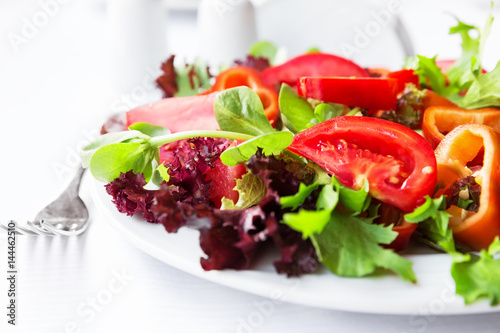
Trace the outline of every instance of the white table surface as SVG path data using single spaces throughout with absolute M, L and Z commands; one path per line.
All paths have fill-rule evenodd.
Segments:
M 499 332 L 500 314 L 450 316 L 405 316 L 369 315 L 319 309 L 284 303 L 276 306 L 273 312 L 258 325 L 249 329 L 241 326 L 257 309 L 256 305 L 262 298 L 212 283 L 177 270 L 145 254 L 130 244 L 106 222 L 91 199 L 88 181 L 84 181 L 80 194 L 89 208 L 91 224 L 87 233 L 79 237 L 67 238 L 19 237 L 17 246 L 19 274 L 18 287 L 18 327 L 6 325 L 6 310 L 0 310 L 0 332 L 306 332 Z M 67 1 L 47 24 L 15 52 L 7 37 L 9 32 L 20 33 L 24 17 L 29 18 L 40 9 L 37 1 L 3 1 L 0 5 L 0 102 L 2 146 L 0 164 L 0 218 L 3 222 L 13 219 L 21 222 L 31 218 L 64 187 L 76 162 L 74 155 L 78 146 L 94 135 L 101 122 L 112 112 L 126 105 L 144 102 L 137 98 L 127 101 L 132 91 L 118 93 L 110 83 L 112 61 L 108 47 L 105 9 L 102 2 Z M 402 14 L 419 53 L 430 56 L 438 52 L 444 57 L 456 57 L 459 50 L 457 38 L 448 38 L 447 31 L 454 19 L 443 11 L 448 10 L 467 20 L 482 24 L 489 2 L 444 1 L 437 5 L 427 0 L 406 2 Z M 169 15 L 168 46 L 170 52 L 190 57 L 198 53 L 194 13 L 175 11 Z M 491 69 L 500 57 L 499 37 L 500 26 L 497 22 L 493 29 L 491 39 L 485 52 L 485 67 Z M 119 289 L 102 307 L 98 304 L 92 312 L 90 305 L 96 297 L 109 294 L 110 284 Z M 0 309 L 5 309 L 7 297 L 6 273 L 0 273 Z M 3 233 L 0 237 L 0 267 L 6 272 L 6 239 Z M 126 276 L 121 285 L 115 281 L 117 275 Z

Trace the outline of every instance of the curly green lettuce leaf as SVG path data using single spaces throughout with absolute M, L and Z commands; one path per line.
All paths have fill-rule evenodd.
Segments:
M 440 68 L 437 66 L 436 61 L 437 56 L 430 58 L 421 55 L 417 55 L 416 57 L 407 59 L 405 67 L 408 68 L 414 69 L 419 76 L 419 84 L 423 87 L 431 88 L 432 90 L 441 95 L 445 95 L 446 85 L 446 79 Z
M 500 241 L 497 237 L 487 250 L 482 250 L 480 255 L 453 253 L 453 262 L 451 271 L 456 285 L 456 293 L 464 298 L 465 304 L 470 304 L 478 300 L 485 298 L 489 299 L 491 305 L 494 306 L 500 304 L 500 258 L 495 259 L 494 255 L 500 253 Z
M 499 78 L 500 70 L 495 70 L 488 75 L 488 73 L 482 74 L 482 69 L 481 60 L 487 37 L 489 36 L 493 20 L 492 12 L 490 11 L 485 24 L 482 28 L 458 21 L 457 25 L 450 29 L 450 34 L 459 34 L 462 39 L 462 56 L 446 71 L 446 78 L 436 64 L 436 57 L 432 58 L 418 56 L 407 60 L 406 67 L 414 69 L 419 76 L 421 86 L 430 88 L 439 94 L 446 97 L 460 106 L 469 109 L 500 106 L 500 85 L 497 83 Z M 478 37 L 472 37 L 470 32 L 477 32 Z M 462 96 L 465 91 L 466 93 L 465 97 Z
M 339 199 L 339 189 L 337 184 L 332 183 L 324 186 L 321 190 L 316 205 L 316 210 L 310 210 L 300 209 L 298 213 L 288 213 L 283 215 L 283 222 L 295 230 L 301 232 L 304 239 L 310 237 L 314 234 L 320 234 L 329 222 L 331 218 L 331 215 L 338 203 Z M 313 184 L 309 187 L 302 186 L 299 188 L 300 194 L 293 197 L 285 197 L 285 204 L 293 205 L 302 204 L 310 193 L 314 190 Z
M 419 223 L 418 229 L 425 237 L 429 245 L 447 251 L 455 251 L 455 244 L 453 238 L 452 232 L 448 227 L 450 214 L 446 212 L 446 198 L 444 195 L 434 199 L 427 196 L 425 202 L 412 213 L 405 214 L 404 219 L 410 223 Z
M 238 201 L 239 202 L 235 203 L 230 199 L 224 197 L 221 201 L 222 202 L 221 209 L 226 210 L 241 209 L 245 209 L 253 206 L 258 204 L 265 196 L 267 192 L 267 186 L 262 178 L 249 172 L 250 173 L 245 174 L 242 178 L 237 180 L 234 190 L 239 193 Z
M 458 20 L 458 24 L 450 29 L 450 34 L 459 34 L 462 39 L 462 56 L 450 67 L 446 73 L 450 82 L 450 85 L 457 87 L 459 91 L 468 89 L 471 85 L 481 73 L 481 60 L 484 47 L 486 40 L 490 33 L 493 17 L 490 11 L 485 24 L 482 28 L 464 23 Z M 477 31 L 478 35 L 476 38 L 471 37 L 471 31 Z
M 371 196 L 369 196 L 369 185 L 368 181 L 365 181 L 363 187 L 359 190 L 355 190 L 346 186 L 340 184 L 340 182 L 334 177 L 332 177 L 333 182 L 338 184 L 340 197 L 340 201 L 346 209 L 350 210 L 356 213 L 360 213 L 365 211 L 371 203 Z
M 304 183 L 300 183 L 299 188 L 296 194 L 290 196 L 282 197 L 280 199 L 280 203 L 283 208 L 290 208 L 293 210 L 299 209 L 297 208 L 302 205 L 309 195 L 319 187 L 320 183 L 314 183 L 310 185 L 305 185 Z
M 350 277 L 360 277 L 373 274 L 378 267 L 394 271 L 406 281 L 416 283 L 416 277 L 412 269 L 412 263 L 397 254 L 393 250 L 382 248 L 381 244 L 385 245 L 389 244 L 397 237 L 397 233 L 392 230 L 392 226 L 387 226 L 373 224 L 373 219 L 369 219 L 342 212 L 334 211 L 329 222 L 321 233 L 310 236 L 321 262 L 331 271 L 339 276 Z
M 484 108 L 492 106 L 500 106 L 500 61 L 493 71 L 480 75 L 471 85 L 466 95 L 461 101 L 460 105 L 465 108 L 471 109 Z
M 155 170 L 161 178 L 161 180 L 166 182 L 168 183 L 170 179 L 170 176 L 168 172 L 168 169 L 163 163 L 159 165 Z

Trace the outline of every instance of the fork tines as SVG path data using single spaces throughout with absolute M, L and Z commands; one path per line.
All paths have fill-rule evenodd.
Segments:
M 6 225 L 2 222 L 0 222 L 0 228 L 6 231 L 14 231 L 18 235 L 37 235 L 54 236 L 57 235 L 47 230 L 41 226 L 34 223 L 30 221 L 27 221 L 26 226 L 24 226 L 12 220 Z

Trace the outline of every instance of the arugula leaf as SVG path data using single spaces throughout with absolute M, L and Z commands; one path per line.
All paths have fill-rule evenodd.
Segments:
M 171 133 L 168 129 L 164 127 L 151 124 L 142 122 L 139 122 L 129 126 L 129 129 L 138 131 L 150 137 L 155 137 L 160 136 L 167 135 Z
M 259 41 L 252 45 L 250 49 L 250 53 L 253 57 L 258 58 L 264 58 L 268 60 L 271 65 L 275 64 L 276 57 L 278 52 L 278 48 L 272 43 L 268 41 Z
M 278 155 L 292 143 L 293 139 L 293 134 L 289 132 L 284 131 L 282 132 L 277 132 L 267 133 L 246 141 L 239 145 L 228 149 L 223 152 L 220 157 L 222 162 L 226 165 L 233 166 L 246 162 L 252 157 L 259 148 L 262 148 L 263 154 L 267 156 L 272 155 Z
M 453 253 L 453 262 L 451 272 L 456 284 L 456 293 L 464 298 L 466 304 L 470 304 L 481 298 L 488 298 L 492 306 L 500 304 L 500 269 L 500 259 L 495 259 L 494 255 L 500 253 L 500 242 L 497 236 L 487 251 L 482 249 L 480 256 L 473 254 L 467 254 Z
M 332 183 L 323 187 L 320 193 L 316 206 L 317 210 L 314 211 L 301 209 L 298 213 L 288 213 L 283 215 L 283 222 L 295 230 L 301 232 L 304 239 L 311 237 L 315 234 L 320 234 L 330 221 L 332 212 L 333 212 L 337 205 L 339 200 L 339 190 L 337 184 Z M 290 200 L 293 205 L 301 198 L 297 197 Z M 300 197 L 306 198 L 303 193 Z M 308 190 L 303 187 L 303 191 L 308 191 Z
M 297 133 L 308 128 L 310 123 L 315 117 L 313 108 L 307 100 L 307 99 L 298 95 L 295 89 L 286 84 L 282 84 L 279 96 L 279 105 L 283 121 L 286 127 L 293 133 Z
M 337 211 L 334 211 L 329 222 L 320 234 L 311 236 L 312 241 L 321 262 L 331 271 L 339 276 L 352 277 L 361 277 L 374 273 L 378 267 L 394 271 L 407 281 L 416 283 L 416 277 L 412 270 L 412 263 L 397 254 L 392 250 L 383 248 L 378 244 L 389 244 L 397 237 L 397 233 L 392 230 L 392 226 L 387 226 L 372 224 L 372 220 Z
M 234 188 L 239 194 L 238 202 L 236 204 L 231 200 L 226 198 L 222 198 L 222 204 L 221 209 L 225 210 L 238 209 L 245 209 L 253 206 L 258 204 L 265 196 L 267 192 L 267 188 L 266 184 L 262 178 L 249 172 L 235 182 L 238 184 Z
M 235 132 L 257 136 L 267 133 L 275 132 L 264 113 L 264 109 L 261 101 L 257 94 L 251 89 L 247 87 L 237 87 L 220 92 L 215 99 L 214 106 L 214 111 L 216 118 L 221 130 Z

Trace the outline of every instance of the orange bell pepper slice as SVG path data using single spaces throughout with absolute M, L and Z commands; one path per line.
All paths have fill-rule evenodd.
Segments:
M 437 194 L 442 193 L 456 181 L 470 175 L 471 171 L 467 168 L 467 164 L 475 159 L 480 152 L 484 150 L 481 170 L 474 174 L 475 180 L 481 187 L 481 193 L 479 199 L 479 210 L 474 213 L 452 205 L 447 211 L 453 216 L 450 220 L 450 225 L 457 240 L 477 250 L 484 249 L 490 245 L 496 236 L 500 236 L 500 132 L 486 125 L 469 123 L 457 127 L 447 134 L 435 150 L 438 174 L 438 183 L 441 182 L 445 186 Z
M 272 125 L 275 126 L 277 122 L 279 113 L 279 100 L 278 93 L 271 87 L 264 84 L 261 78 L 260 72 L 252 68 L 241 66 L 236 66 L 228 69 L 222 72 L 216 77 L 214 85 L 210 89 L 200 94 L 202 95 L 209 94 L 213 92 L 220 91 L 240 86 L 247 86 L 256 92 L 259 96 L 262 102 L 264 108 L 264 112 Z
M 436 107 L 440 106 L 441 107 L 459 107 L 454 103 L 452 102 L 448 99 L 434 92 L 435 91 L 424 89 L 425 94 L 424 98 L 422 100 L 422 109 L 425 111 L 427 108 L 435 106 Z
M 424 136 L 434 149 L 448 132 L 452 131 L 456 127 L 462 124 L 471 123 L 483 124 L 494 128 L 500 131 L 500 109 L 489 108 L 473 110 L 468 110 L 457 107 L 443 106 L 436 107 L 430 107 L 425 110 L 423 118 L 422 131 Z

